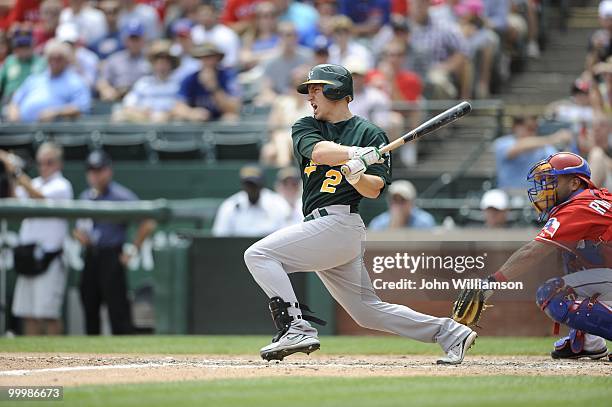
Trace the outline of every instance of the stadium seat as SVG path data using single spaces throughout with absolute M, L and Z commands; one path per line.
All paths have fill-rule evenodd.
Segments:
M 212 144 L 212 150 L 213 158 L 219 160 L 245 160 L 254 161 L 259 160 L 260 148 L 266 137 L 267 130 L 265 124 L 259 123 L 245 123 L 216 125 L 210 128 L 205 135 L 205 141 Z
M 96 147 L 104 149 L 114 160 L 123 161 L 147 161 L 151 158 L 149 142 L 155 138 L 155 132 L 150 126 L 130 125 L 109 125 L 98 134 L 94 141 Z
M 194 160 L 201 159 L 204 154 L 202 140 L 203 131 L 201 126 L 182 125 L 174 125 L 162 126 L 157 129 L 155 138 L 151 142 L 151 147 L 159 160 Z
M 63 147 L 65 160 L 81 160 L 85 159 L 90 150 L 92 139 L 97 131 L 94 124 L 87 124 L 80 122 L 72 123 L 55 123 L 42 126 L 41 131 L 44 136 L 45 140 L 52 141 Z

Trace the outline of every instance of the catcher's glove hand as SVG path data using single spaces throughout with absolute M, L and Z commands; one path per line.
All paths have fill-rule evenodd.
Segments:
M 493 290 L 489 289 L 465 289 L 461 290 L 458 297 L 453 306 L 452 318 L 457 322 L 470 327 L 478 327 L 478 323 L 484 310 L 493 305 L 485 305 L 488 298 L 493 294 Z M 484 280 L 488 282 L 490 280 Z

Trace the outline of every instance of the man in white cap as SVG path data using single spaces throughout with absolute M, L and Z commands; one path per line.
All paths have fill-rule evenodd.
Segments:
M 436 223 L 434 217 L 429 213 L 413 204 L 417 194 L 414 186 L 410 181 L 404 180 L 395 180 L 389 188 L 388 199 L 389 209 L 376 217 L 369 223 L 369 229 L 374 230 L 381 230 L 403 228 L 421 228 L 423 229 L 435 227 Z
M 510 204 L 508 195 L 503 190 L 497 189 L 491 189 L 482 196 L 480 204 L 480 209 L 483 211 L 485 224 L 486 228 L 502 228 L 510 226 L 508 219 L 508 215 Z

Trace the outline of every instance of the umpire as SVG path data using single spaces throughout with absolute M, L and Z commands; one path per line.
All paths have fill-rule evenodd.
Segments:
M 152 233 L 156 225 L 153 220 L 145 220 L 140 224 L 133 243 L 135 250 L 123 250 L 126 239 L 127 223 L 92 220 L 80 220 L 73 232 L 74 237 L 85 247 L 85 263 L 80 285 L 81 297 L 85 313 L 87 335 L 100 335 L 100 308 L 103 303 L 107 305 L 113 334 L 131 334 L 132 324 L 130 306 L 127 295 L 127 282 L 125 268 L 132 256 L 136 255 L 144 240 Z M 88 188 L 81 195 L 79 199 L 97 201 L 135 201 L 139 198 L 130 190 L 112 180 L 113 174 L 111 158 L 103 150 L 91 152 L 86 161 Z

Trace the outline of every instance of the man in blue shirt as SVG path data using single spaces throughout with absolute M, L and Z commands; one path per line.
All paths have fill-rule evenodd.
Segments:
M 100 321 L 99 314 L 102 303 L 107 305 L 113 334 L 128 334 L 132 332 L 131 310 L 127 295 L 128 288 L 125 269 L 132 256 L 136 255 L 143 242 L 154 231 L 156 224 L 151 219 L 141 222 L 130 250 L 124 248 L 127 238 L 127 224 L 103 220 L 80 220 L 72 234 L 85 248 L 85 263 L 80 283 L 81 297 L 85 313 L 87 335 L 100 335 Z M 104 151 L 99 150 L 91 153 L 86 160 L 88 188 L 80 196 L 81 200 L 104 201 L 135 201 L 139 198 L 130 190 L 112 180 L 113 174 L 111 159 Z
M 70 61 L 72 54 L 69 46 L 56 40 L 50 40 L 45 46 L 45 55 L 47 59 L 48 69 L 41 73 L 32 75 L 16 90 L 7 109 L 7 120 L 15 122 L 48 122 L 60 119 L 73 119 L 90 110 L 91 96 L 89 88 L 85 82 L 70 66 Z
M 179 101 L 174 110 L 175 118 L 199 122 L 222 119 L 229 119 L 238 117 L 241 105 L 240 92 L 235 73 L 231 69 L 221 67 L 220 63 L 224 55 L 213 43 L 205 43 L 192 50 L 193 57 L 200 59 L 203 67 L 198 71 L 187 76 L 181 83 L 179 93 Z
M 404 180 L 396 180 L 390 185 L 388 193 L 388 201 L 389 209 L 376 217 L 369 223 L 369 229 L 374 230 L 384 230 L 398 228 L 432 228 L 436 226 L 435 219 L 431 214 L 413 204 L 416 197 L 416 189 L 410 181 Z
M 526 180 L 526 175 L 534 162 L 540 161 L 557 152 L 556 146 L 566 146 L 572 139 L 572 134 L 565 129 L 548 136 L 537 136 L 537 118 L 533 116 L 528 117 L 518 116 L 513 118 L 513 134 L 503 136 L 496 140 L 493 146 L 495 154 L 497 177 L 497 187 L 510 192 L 518 191 L 522 195 L 529 185 Z

